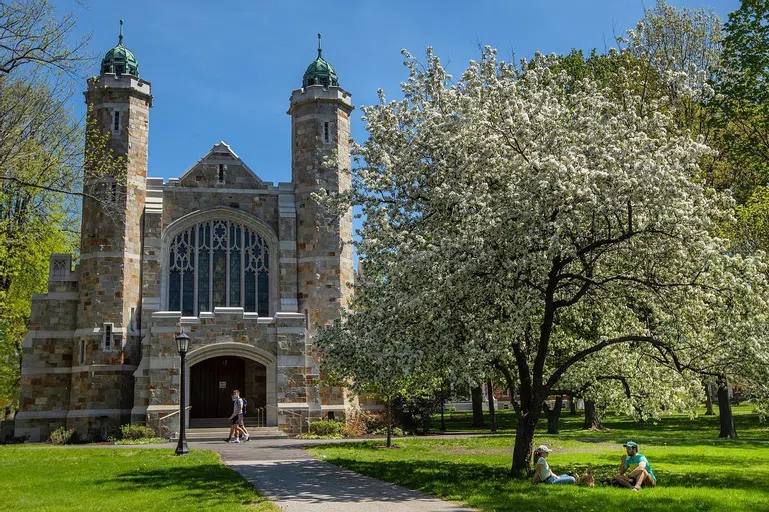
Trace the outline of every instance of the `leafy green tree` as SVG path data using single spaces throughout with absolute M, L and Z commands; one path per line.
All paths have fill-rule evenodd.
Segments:
M 721 143 L 726 154 L 726 163 L 732 171 L 728 185 L 749 195 L 758 187 L 764 186 L 769 180 L 769 84 L 769 4 L 761 0 L 743 0 L 739 9 L 731 13 L 726 24 L 721 68 L 718 75 L 717 88 L 719 95 L 717 105 L 721 122 Z
M 1 399 L 14 407 L 19 365 L 18 346 L 23 338 L 29 316 L 31 294 L 45 290 L 48 257 L 52 251 L 70 251 L 79 228 L 79 199 L 84 196 L 95 197 L 103 207 L 107 219 L 112 213 L 108 196 L 103 192 L 105 180 L 123 181 L 125 160 L 115 157 L 108 144 L 109 134 L 93 129 L 85 131 L 81 122 L 74 118 L 68 104 L 74 90 L 82 85 L 81 77 L 85 67 L 93 61 L 84 50 L 88 38 L 74 38 L 73 33 L 76 20 L 73 14 L 58 15 L 49 0 L 19 0 L 12 2 L 0 2 L 0 160 L 0 342 Z M 86 167 L 94 178 L 95 186 L 84 189 L 83 177 Z M 90 151 L 84 156 L 84 138 Z

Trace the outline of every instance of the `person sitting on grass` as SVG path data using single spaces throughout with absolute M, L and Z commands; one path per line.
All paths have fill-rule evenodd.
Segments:
M 546 460 L 547 457 L 552 450 L 544 445 L 540 445 L 535 451 L 533 455 L 533 461 L 535 464 L 535 472 L 531 483 L 562 484 L 576 484 L 576 480 L 573 476 L 567 475 L 558 475 L 552 472 Z
M 648 460 L 644 455 L 638 453 L 638 446 L 634 441 L 630 441 L 623 445 L 626 449 L 627 455 L 621 457 L 620 471 L 616 479 L 620 484 L 635 491 L 639 491 L 642 486 L 652 487 L 656 486 L 656 477 Z

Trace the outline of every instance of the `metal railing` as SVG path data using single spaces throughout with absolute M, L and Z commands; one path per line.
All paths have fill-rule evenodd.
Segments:
M 307 425 L 307 432 L 309 432 L 310 419 L 308 414 L 306 417 L 302 411 L 293 411 L 286 409 L 280 409 L 274 405 L 268 405 L 264 408 L 272 407 L 285 414 L 288 414 L 299 418 L 299 426 L 300 430 L 299 434 L 303 434 L 303 427 L 306 422 Z
M 166 415 L 162 417 L 158 418 L 157 423 L 158 427 L 157 428 L 158 433 L 161 437 L 165 437 L 163 435 L 164 431 L 164 427 L 162 424 L 163 421 L 175 415 L 177 415 L 181 412 L 178 409 L 174 412 Z M 179 433 L 175 432 L 168 436 L 171 440 L 178 439 Z M 185 413 L 191 409 L 191 406 L 187 406 L 185 409 Z M 184 421 L 184 418 L 181 420 Z
M 266 407 L 255 408 L 255 412 L 256 426 L 259 427 L 266 427 Z
M 174 412 L 160 418 L 158 418 L 158 422 L 160 422 L 172 416 L 179 414 L 181 412 L 178 410 Z M 187 411 L 191 409 L 193 407 L 191 406 L 187 406 L 185 409 L 185 411 Z

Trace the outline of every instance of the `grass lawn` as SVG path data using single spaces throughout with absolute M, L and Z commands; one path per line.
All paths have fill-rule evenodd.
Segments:
M 221 510 L 278 511 L 276 507 L 258 493 L 238 473 L 221 464 L 218 454 L 197 449 L 180 458 L 173 455 L 173 449 L 141 449 L 121 448 L 111 449 L 22 445 L 18 446 L 0 446 L 0 510 L 27 511 L 142 511 Z
M 546 435 L 544 421 L 540 423 L 540 433 L 535 439 L 535 445 L 546 444 L 556 450 L 549 457 L 550 466 L 558 474 L 571 470 L 580 471 L 591 466 L 597 480 L 615 473 L 624 450 L 620 445 L 631 438 L 641 445 L 641 452 L 648 457 L 658 478 L 659 487 L 636 493 L 625 489 L 535 485 L 508 478 L 513 442 L 512 431 L 491 437 L 456 439 L 425 438 L 397 439 L 394 449 L 386 450 L 380 441 L 351 444 L 317 446 L 310 449 L 314 456 L 349 469 L 477 508 L 492 511 L 644 511 L 648 510 L 683 511 L 769 511 L 769 424 L 759 423 L 748 407 L 734 408 L 738 440 L 719 440 L 717 418 L 702 416 L 694 420 L 681 416 L 671 416 L 657 423 L 638 424 L 623 418 L 607 418 L 605 425 L 609 430 L 605 432 L 581 431 L 581 418 L 565 416 L 561 422 L 561 435 Z M 469 417 L 454 414 L 450 424 L 453 429 L 469 430 Z M 502 425 L 511 428 L 514 419 L 511 412 L 503 411 Z

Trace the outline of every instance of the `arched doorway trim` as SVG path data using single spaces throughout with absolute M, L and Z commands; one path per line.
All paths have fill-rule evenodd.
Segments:
M 200 347 L 190 351 L 186 357 L 186 361 L 190 367 L 206 359 L 219 356 L 237 356 L 242 357 L 256 361 L 268 367 L 276 363 L 276 359 L 273 354 L 263 349 L 245 343 L 233 342 L 221 342 Z
M 231 342 L 224 342 L 207 345 L 188 352 L 185 363 L 187 369 L 185 387 L 186 395 L 190 397 L 190 383 L 191 367 L 196 364 L 208 359 L 221 356 L 237 356 L 255 361 L 265 366 L 266 370 L 266 402 L 268 406 L 266 412 L 267 426 L 277 426 L 277 367 L 276 356 L 265 350 L 245 343 Z M 189 413 L 185 418 L 189 426 Z

